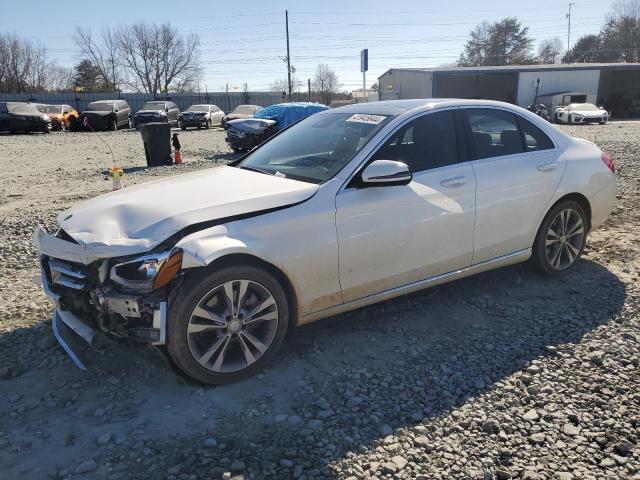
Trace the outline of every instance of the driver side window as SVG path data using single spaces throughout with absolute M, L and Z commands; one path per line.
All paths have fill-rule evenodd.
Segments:
M 373 156 L 372 161 L 381 159 L 399 161 L 407 164 L 413 173 L 420 172 L 453 164 L 458 163 L 458 146 L 454 110 L 426 114 L 410 122 L 398 130 Z

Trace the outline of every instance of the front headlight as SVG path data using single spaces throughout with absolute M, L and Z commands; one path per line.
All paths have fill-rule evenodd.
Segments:
M 138 292 L 149 292 L 166 285 L 177 275 L 181 268 L 183 255 L 182 250 L 173 248 L 172 250 L 153 254 L 148 254 L 129 261 L 114 265 L 110 271 L 110 280 L 119 285 L 131 291 Z
M 52 119 L 47 115 L 43 115 L 42 117 L 44 121 L 48 122 Z
M 159 115 L 162 117 L 167 116 L 167 113 L 165 112 L 159 112 Z

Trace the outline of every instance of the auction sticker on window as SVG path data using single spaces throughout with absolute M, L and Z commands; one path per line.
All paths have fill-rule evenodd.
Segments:
M 386 117 L 385 116 L 366 114 L 354 114 L 345 121 L 350 122 L 355 122 L 371 124 L 376 125 L 383 121 Z

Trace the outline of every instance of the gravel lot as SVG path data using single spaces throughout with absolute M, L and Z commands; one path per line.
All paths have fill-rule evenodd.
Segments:
M 584 261 L 570 275 L 559 280 L 541 277 L 520 266 L 498 270 L 329 319 L 292 331 L 273 367 L 255 378 L 226 387 L 203 387 L 185 380 L 153 349 L 106 340 L 99 342 L 89 373 L 78 371 L 51 337 L 49 304 L 32 279 L 39 271 L 30 235 L 37 220 L 53 225 L 58 212 L 78 201 L 111 189 L 102 172 L 112 164 L 107 148 L 91 133 L 64 133 L 0 136 L 5 165 L 0 202 L 0 478 L 41 479 L 198 479 L 311 478 L 496 479 L 640 479 L 640 288 L 640 123 L 627 122 L 603 126 L 563 127 L 572 134 L 594 141 L 617 160 L 620 197 L 615 211 L 603 228 L 591 233 Z M 180 132 L 185 165 L 145 169 L 141 138 L 137 131 L 106 133 L 101 136 L 112 146 L 118 164 L 126 169 L 125 185 L 224 163 L 233 158 L 220 130 Z

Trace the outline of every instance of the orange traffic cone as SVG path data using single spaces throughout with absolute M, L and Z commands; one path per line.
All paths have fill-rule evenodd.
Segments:
M 176 164 L 180 164 L 182 163 L 182 159 L 180 151 L 181 146 L 178 138 L 178 134 L 174 133 L 172 137 L 172 143 L 174 147 L 175 151 L 174 158 L 174 163 Z

